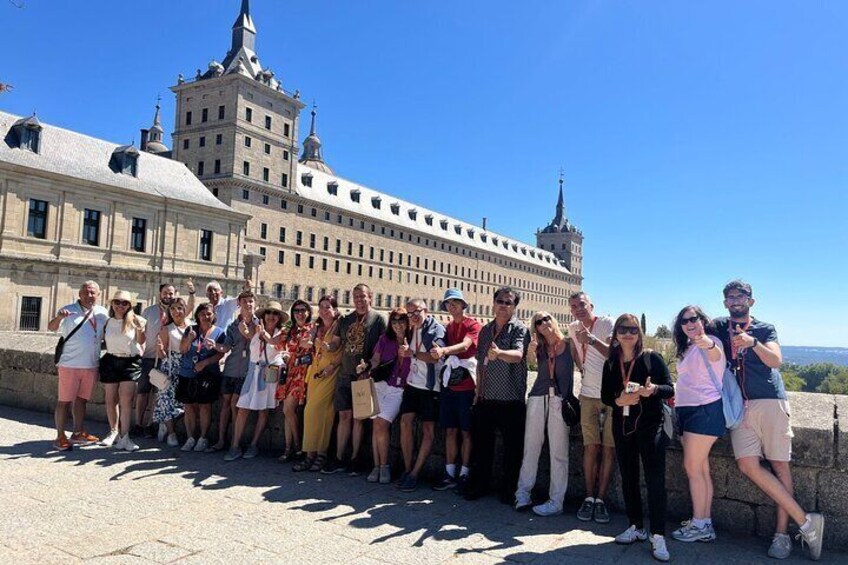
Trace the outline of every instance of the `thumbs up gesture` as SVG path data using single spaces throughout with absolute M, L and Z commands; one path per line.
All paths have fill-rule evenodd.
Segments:
M 498 356 L 501 352 L 500 348 L 493 342 L 490 347 L 489 351 L 487 353 L 487 358 L 490 362 L 496 360 Z
M 197 337 L 197 335 L 195 331 L 193 326 L 191 326 L 186 334 L 189 340 L 193 342 Z
M 714 343 L 706 334 L 702 333 L 697 337 L 692 339 L 692 343 L 697 347 L 703 350 L 706 350 L 712 348 Z
M 369 366 L 364 359 L 361 359 L 359 364 L 357 365 L 356 369 L 356 373 L 359 374 L 365 373 Z
M 430 354 L 432 358 L 437 360 L 442 358 L 444 354 L 444 348 L 435 345 L 430 349 Z
M 405 358 L 411 357 L 412 353 L 407 341 L 405 335 L 399 349 L 398 356 Z
M 187 288 L 189 293 L 195 293 L 195 285 L 192 277 L 188 277 L 185 282 L 186 288 Z
M 640 396 L 644 397 L 648 397 L 652 395 L 656 392 L 657 388 L 656 384 L 652 384 L 650 376 L 648 376 L 646 380 L 645 385 L 638 391 Z
M 731 342 L 734 349 L 746 349 L 752 347 L 754 344 L 754 337 L 745 332 L 741 325 L 737 324 L 735 335 L 731 338 Z

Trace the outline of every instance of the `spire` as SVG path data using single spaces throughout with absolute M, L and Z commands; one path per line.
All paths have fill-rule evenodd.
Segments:
M 559 173 L 559 193 L 556 208 L 556 215 L 551 224 L 560 229 L 567 225 L 567 220 L 565 216 L 564 197 L 563 191 L 564 179 L 564 173 L 561 167 Z
M 242 0 L 240 12 L 235 21 L 232 27 L 232 39 L 231 54 L 238 53 L 239 49 L 246 48 L 254 52 L 255 46 L 256 30 L 250 15 L 249 0 Z
M 149 131 L 149 139 L 143 148 L 145 150 L 152 153 L 157 153 L 165 152 L 169 151 L 162 141 L 164 133 L 160 118 L 160 109 L 161 95 L 157 97 L 153 122 L 153 124 Z
M 322 145 L 317 133 L 317 105 L 313 100 L 313 107 L 311 113 L 311 121 L 310 132 L 303 142 L 303 152 L 299 162 L 328 173 L 333 174 L 332 169 L 324 162 L 322 154 Z

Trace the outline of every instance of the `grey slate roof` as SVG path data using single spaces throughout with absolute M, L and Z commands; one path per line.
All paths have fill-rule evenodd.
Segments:
M 138 156 L 138 176 L 134 177 L 112 171 L 109 166 L 111 156 L 120 145 L 47 124 L 42 123 L 40 150 L 38 154 L 25 149 L 10 146 L 7 140 L 10 127 L 22 117 L 0 111 L 0 161 L 88 181 L 154 197 L 163 197 L 241 215 L 230 207 L 220 202 L 183 163 L 141 151 Z

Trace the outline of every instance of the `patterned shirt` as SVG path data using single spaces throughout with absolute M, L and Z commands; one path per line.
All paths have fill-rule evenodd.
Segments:
M 478 362 L 478 375 L 482 375 L 482 397 L 486 400 L 509 401 L 525 402 L 527 383 L 528 369 L 526 359 L 527 350 L 530 340 L 530 334 L 526 326 L 514 317 L 502 327 L 499 333 L 495 335 L 496 327 L 495 320 L 484 326 L 479 335 L 477 358 Z M 521 349 L 523 358 L 517 363 L 508 363 L 500 359 L 486 362 L 487 356 L 490 346 L 493 340 L 501 350 L 512 350 Z

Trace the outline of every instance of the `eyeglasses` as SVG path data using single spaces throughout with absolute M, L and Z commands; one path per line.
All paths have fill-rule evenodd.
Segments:
M 640 331 L 638 327 L 630 326 L 621 326 L 617 328 L 616 333 L 620 335 L 624 335 L 628 334 L 633 335 L 639 335 L 639 331 Z
M 120 300 L 113 300 L 112 303 L 115 306 L 123 306 L 125 307 L 130 305 L 130 301 Z
M 731 295 L 727 295 L 725 298 L 725 301 L 730 302 L 746 302 L 750 297 L 745 294 L 735 294 Z
M 422 308 L 420 308 L 411 312 L 408 311 L 408 315 L 411 316 L 420 316 L 424 309 Z
M 293 311 L 294 314 L 299 314 L 299 313 L 303 314 L 308 312 L 308 310 L 304 308 L 295 308 Z
M 696 323 L 700 320 L 700 316 L 696 315 L 691 317 L 685 318 L 687 317 L 681 318 L 681 324 L 683 325 L 688 324 L 692 324 Z
M 506 306 L 513 306 L 515 302 L 507 300 L 497 299 L 495 301 L 496 304 Z
M 545 316 L 541 318 L 540 318 L 535 321 L 535 326 L 537 327 L 543 324 L 543 323 L 550 322 L 552 318 L 550 317 L 552 316 Z

